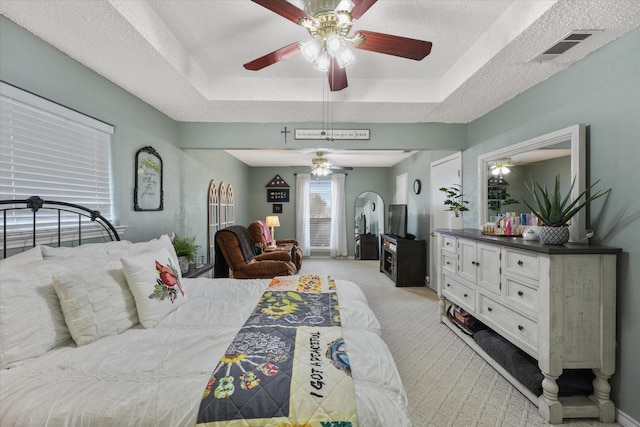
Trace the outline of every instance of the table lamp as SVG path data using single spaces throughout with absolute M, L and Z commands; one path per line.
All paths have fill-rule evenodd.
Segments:
M 276 240 L 275 237 L 274 231 L 274 227 L 278 227 L 280 226 L 279 221 L 279 217 L 277 216 L 267 216 L 266 219 L 266 226 L 271 228 L 270 229 L 271 233 L 271 238 L 272 240 L 271 245 L 275 245 Z

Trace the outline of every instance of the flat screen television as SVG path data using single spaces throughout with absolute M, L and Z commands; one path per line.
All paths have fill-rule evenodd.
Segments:
M 407 234 L 407 204 L 390 204 L 388 212 L 388 230 L 390 235 L 394 235 L 401 238 L 406 238 Z

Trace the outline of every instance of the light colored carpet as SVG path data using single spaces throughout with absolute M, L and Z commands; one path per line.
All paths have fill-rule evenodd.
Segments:
M 540 416 L 536 407 L 439 320 L 438 300 L 435 292 L 425 287 L 396 287 L 388 277 L 379 271 L 379 261 L 333 260 L 326 258 L 304 259 L 300 274 L 319 273 L 354 282 L 362 288 L 372 309 L 381 323 L 383 337 L 394 357 L 408 396 L 410 414 L 414 427 L 433 426 L 549 426 Z M 564 423 L 573 426 L 616 426 L 619 424 L 606 424 L 593 420 L 571 420 Z

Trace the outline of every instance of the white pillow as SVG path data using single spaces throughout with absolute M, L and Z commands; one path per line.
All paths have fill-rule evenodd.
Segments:
M 0 260 L 0 265 L 4 267 L 8 267 L 19 266 L 31 263 L 32 262 L 44 260 L 40 246 L 36 246 L 20 253 L 17 253 L 5 259 Z
M 56 262 L 43 260 L 30 263 L 28 269 L 23 266 L 10 267 L 0 266 L 0 323 L 0 368 L 4 368 L 11 363 L 42 355 L 52 349 L 70 341 L 71 337 L 65 323 L 64 318 L 53 284 L 52 274 L 69 271 L 67 267 Z
M 66 324 L 72 337 L 78 346 L 87 344 L 105 336 L 119 334 L 129 329 L 139 322 L 134 299 L 129 289 L 120 261 L 110 263 L 101 270 L 90 269 L 60 273 L 53 275 L 55 290 L 58 296 Z
M 135 299 L 139 319 L 144 328 L 152 328 L 164 317 L 187 300 L 180 282 L 179 268 L 177 262 L 173 261 L 167 249 L 163 247 L 153 251 L 149 251 L 133 256 L 121 258 L 125 275 L 130 289 Z
M 110 241 L 108 242 L 83 244 L 83 245 L 72 247 L 54 247 L 43 245 L 42 248 L 42 254 L 44 259 L 57 258 L 82 257 L 101 255 L 107 255 L 108 251 L 124 250 L 132 245 L 130 241 Z
M 164 234 L 159 238 L 144 242 L 134 243 L 123 250 L 108 250 L 109 255 L 116 255 L 120 257 L 128 257 L 163 248 L 167 249 L 173 264 L 177 267 L 178 278 L 182 277 L 179 267 L 178 258 L 170 238 L 168 235 Z

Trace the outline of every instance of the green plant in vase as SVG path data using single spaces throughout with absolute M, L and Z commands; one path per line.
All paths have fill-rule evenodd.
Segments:
M 198 253 L 199 245 L 196 244 L 196 237 L 183 237 L 174 234 L 171 240 L 177 256 L 178 256 L 182 273 L 187 273 L 189 266 L 189 262 L 195 262 Z
M 530 184 L 525 183 L 525 185 L 533 197 L 536 203 L 530 203 L 526 200 L 522 201 L 538 218 L 543 224 L 539 233 L 540 240 L 544 243 L 555 244 L 563 244 L 568 242 L 569 238 L 569 230 L 566 223 L 582 209 L 587 206 L 594 200 L 608 193 L 612 190 L 598 191 L 583 200 L 580 200 L 601 180 L 598 180 L 584 190 L 572 201 L 571 196 L 575 183 L 575 177 L 566 195 L 562 195 L 560 191 L 560 186 L 559 175 L 555 175 L 555 184 L 552 190 L 547 189 L 546 183 L 542 185 L 532 179 Z
M 468 201 L 464 200 L 464 195 L 462 192 L 462 186 L 458 184 L 454 184 L 450 187 L 441 187 L 439 190 L 445 193 L 446 197 L 444 204 L 446 208 L 445 210 L 452 212 L 451 228 L 463 228 L 462 223 L 462 216 L 464 211 L 469 211 L 469 208 L 467 207 Z

